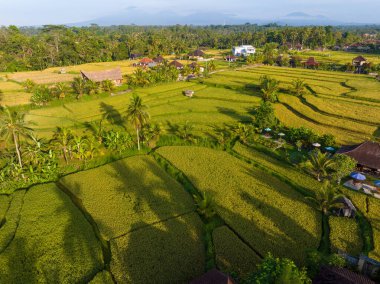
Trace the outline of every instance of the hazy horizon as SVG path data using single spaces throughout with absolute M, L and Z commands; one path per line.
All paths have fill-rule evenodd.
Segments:
M 234 17 L 243 19 L 274 20 L 285 16 L 290 13 L 297 12 L 302 12 L 315 16 L 320 15 L 339 22 L 356 23 L 380 23 L 380 20 L 377 14 L 380 9 L 380 1 L 376 0 L 321 0 L 307 3 L 301 0 L 288 0 L 280 1 L 276 0 L 256 1 L 252 1 L 233 6 L 230 1 L 223 0 L 208 2 L 197 0 L 190 1 L 180 0 L 167 0 L 163 1 L 143 0 L 111 0 L 99 2 L 87 0 L 69 0 L 58 2 L 54 2 L 47 0 L 37 0 L 33 1 L 19 0 L 8 1 L 0 0 L 1 7 L 0 14 L 0 25 L 15 25 L 22 26 L 52 24 L 64 24 L 88 21 L 99 18 L 115 14 L 119 15 L 131 10 L 142 11 L 150 13 L 156 13 L 160 11 L 171 11 L 177 14 L 184 15 L 200 12 L 207 13 L 213 12 L 227 14 Z

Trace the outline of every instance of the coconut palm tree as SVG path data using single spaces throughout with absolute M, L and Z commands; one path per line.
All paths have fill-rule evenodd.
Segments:
M 69 153 L 69 149 L 72 137 L 71 131 L 69 129 L 61 127 L 58 127 L 56 132 L 55 132 L 53 136 L 57 147 L 62 153 L 62 155 L 66 163 L 67 165 L 68 163 L 68 158 L 67 154 Z
M 193 197 L 196 203 L 197 207 L 197 211 L 207 219 L 212 218 L 216 213 L 214 209 L 214 202 L 212 197 L 204 192 L 203 191 L 202 195 L 193 195 Z
M 306 85 L 304 81 L 301 79 L 297 79 L 292 81 L 292 86 L 291 90 L 293 94 L 297 96 L 301 96 L 305 94 Z
M 72 87 L 75 92 L 77 95 L 77 99 L 81 98 L 83 95 L 85 91 L 86 87 L 86 83 L 84 79 L 80 77 L 76 77 L 72 83 Z
M 66 94 L 68 90 L 68 86 L 64 83 L 62 82 L 57 83 L 54 87 L 54 89 L 53 89 L 56 96 L 61 99 L 65 98 Z
M 101 83 L 102 89 L 106 92 L 112 92 L 115 88 L 115 87 L 114 83 L 110 80 L 106 80 Z
M 262 94 L 262 98 L 266 103 L 266 101 L 273 102 L 277 101 L 277 93 L 279 90 L 279 83 L 277 80 L 273 79 L 268 76 L 264 76 L 260 78 L 260 88 Z
M 316 177 L 318 181 L 321 181 L 321 177 L 323 177 L 327 175 L 329 169 L 331 169 L 334 164 L 334 161 L 329 157 L 331 156 L 327 153 L 322 153 L 320 150 L 316 149 L 311 152 L 309 156 L 309 160 L 306 162 L 305 167 Z
M 137 138 L 138 150 L 140 150 L 140 135 L 139 133 L 142 127 L 147 121 L 149 118 L 149 114 L 146 112 L 147 106 L 143 104 L 141 97 L 135 94 L 134 94 L 128 107 L 126 115 L 129 122 L 135 127 L 136 133 Z
M 314 197 L 306 197 L 306 199 L 310 201 L 316 205 L 319 210 L 321 210 L 324 215 L 327 215 L 330 209 L 334 207 L 341 207 L 341 204 L 339 200 L 344 197 L 342 194 L 338 194 L 335 187 L 333 187 L 327 180 L 317 192 L 316 190 Z
M 22 113 L 10 110 L 6 107 L 2 107 L 0 114 L 0 136 L 6 141 L 11 138 L 13 142 L 17 156 L 19 166 L 22 168 L 23 166 L 22 156 L 20 146 L 20 136 L 26 137 L 33 130 L 28 127 L 24 119 L 25 115 Z
M 86 92 L 90 95 L 98 94 L 99 92 L 100 87 L 98 82 L 93 81 L 91 80 L 87 80 L 85 84 Z

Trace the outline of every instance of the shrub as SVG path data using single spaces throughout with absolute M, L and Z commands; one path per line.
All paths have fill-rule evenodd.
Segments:
M 111 248 L 112 254 L 111 267 L 111 271 L 118 283 L 151 283 L 152 281 L 156 283 L 187 283 L 204 272 L 205 259 L 204 246 L 201 238 L 202 234 L 202 223 L 199 218 L 194 212 L 186 215 L 149 225 L 143 221 L 136 220 L 132 226 L 133 231 L 122 237 L 111 240 Z
M 215 253 L 216 263 L 219 269 L 225 272 L 230 273 L 234 272 L 241 278 L 245 277 L 249 274 L 256 270 L 257 265 L 263 260 L 249 247 L 245 244 L 226 226 L 221 227 L 217 228 L 213 231 L 213 241 L 215 249 Z

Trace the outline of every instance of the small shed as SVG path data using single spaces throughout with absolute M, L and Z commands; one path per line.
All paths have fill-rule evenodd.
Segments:
M 193 97 L 193 96 L 195 92 L 192 90 L 187 90 L 183 91 L 183 94 L 187 97 Z
M 80 71 L 83 79 L 86 80 L 90 80 L 96 82 L 102 82 L 108 80 L 112 81 L 115 85 L 121 85 L 122 83 L 122 73 L 120 68 L 116 68 L 114 69 L 99 71 Z
M 174 67 L 179 70 L 183 69 L 183 64 L 182 64 L 176 60 L 175 60 L 171 62 L 170 61 L 169 65 Z
M 144 58 L 139 61 L 138 65 L 143 66 L 148 66 L 148 64 L 153 63 L 155 62 L 151 59 L 146 57 Z
M 314 57 L 309 57 L 307 61 L 304 64 L 306 68 L 316 68 L 320 65 L 319 64 L 315 59 Z
M 355 207 L 352 203 L 351 200 L 345 197 L 343 197 L 338 199 L 338 202 L 342 204 L 342 207 L 340 208 L 334 209 L 333 212 L 338 216 L 343 217 L 354 218 L 356 214 L 357 209 Z
M 352 60 L 352 64 L 355 70 L 355 73 L 359 73 L 359 74 L 363 72 L 364 67 L 368 64 L 367 60 L 362 56 L 361 55 L 357 57 L 356 57 Z
M 236 62 L 237 61 L 237 57 L 233 55 L 229 55 L 225 57 L 225 60 L 228 62 Z

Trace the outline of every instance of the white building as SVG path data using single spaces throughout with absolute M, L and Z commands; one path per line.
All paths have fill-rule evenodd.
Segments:
M 237 46 L 233 47 L 232 51 L 234 56 L 247 56 L 253 54 L 255 54 L 256 50 L 252 45 L 240 45 L 242 46 Z

